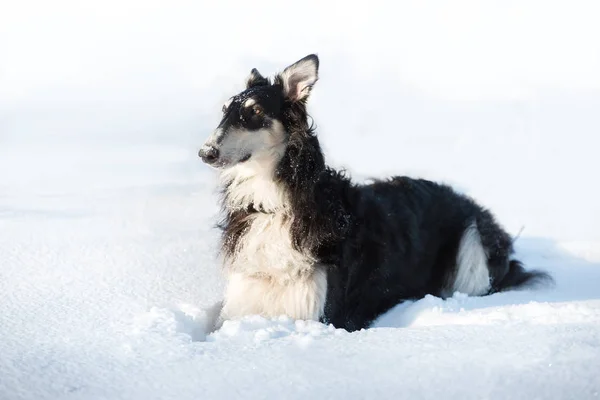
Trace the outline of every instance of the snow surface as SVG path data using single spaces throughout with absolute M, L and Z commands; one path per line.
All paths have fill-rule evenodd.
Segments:
M 273 3 L 223 2 L 209 7 L 204 2 L 66 1 L 1 1 L 0 6 L 0 399 L 231 399 L 235 398 L 582 399 L 600 398 L 600 196 L 598 190 L 600 115 L 600 29 L 595 1 L 553 3 L 544 1 L 458 2 L 446 3 L 412 1 L 391 5 L 376 0 L 351 6 L 346 2 Z M 348 168 L 357 179 L 388 174 L 409 174 L 449 182 L 491 208 L 513 235 L 524 229 L 517 242 L 519 254 L 529 266 L 550 270 L 557 282 L 555 288 L 471 298 L 458 294 L 446 301 L 433 297 L 397 306 L 367 330 L 350 333 L 314 322 L 254 317 L 228 322 L 216 333 L 205 329 L 224 288 L 216 255 L 217 232 L 213 227 L 217 213 L 214 173 L 198 161 L 196 151 L 217 122 L 221 102 L 238 90 L 252 66 L 267 75 L 315 50 L 321 56 L 321 78 L 309 103 L 330 163 Z

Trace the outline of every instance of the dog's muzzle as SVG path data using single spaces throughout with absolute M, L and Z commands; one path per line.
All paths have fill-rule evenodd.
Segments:
M 215 163 L 219 158 L 219 151 L 216 147 L 212 146 L 209 146 L 205 145 L 200 149 L 198 154 L 201 159 L 207 164 L 211 165 Z

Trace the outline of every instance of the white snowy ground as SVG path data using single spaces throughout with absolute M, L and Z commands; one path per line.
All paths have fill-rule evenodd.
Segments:
M 455 1 L 450 5 L 405 2 L 395 11 L 377 1 L 365 3 L 289 4 L 222 3 L 209 9 L 200 2 L 26 2 L 0 3 L 0 246 L 0 399 L 231 399 L 235 398 L 582 399 L 600 398 L 600 196 L 598 189 L 600 117 L 600 34 L 594 2 L 571 2 L 563 6 L 531 1 L 489 3 Z M 217 232 L 212 228 L 217 212 L 213 173 L 196 159 L 196 150 L 217 122 L 221 102 L 236 91 L 252 66 L 270 73 L 315 50 L 321 54 L 321 77 L 310 104 L 330 163 L 347 167 L 358 179 L 392 173 L 422 176 L 448 182 L 489 206 L 512 234 L 525 227 L 517 243 L 519 255 L 529 266 L 549 270 L 558 282 L 555 288 L 470 298 L 459 295 L 445 301 L 432 297 L 398 307 L 379 319 L 374 328 L 351 334 L 319 323 L 254 317 L 227 322 L 220 331 L 209 334 L 204 327 L 208 309 L 221 297 L 223 286 L 216 257 Z

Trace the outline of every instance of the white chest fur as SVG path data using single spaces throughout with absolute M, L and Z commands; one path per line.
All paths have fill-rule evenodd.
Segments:
M 286 315 L 295 319 L 308 319 L 317 320 L 323 313 L 327 288 L 326 271 L 310 256 L 293 249 L 289 228 L 292 221 L 282 213 L 270 214 L 257 213 L 240 242 L 236 253 L 225 261 L 228 281 L 222 317 L 226 319 L 255 314 L 271 317 Z

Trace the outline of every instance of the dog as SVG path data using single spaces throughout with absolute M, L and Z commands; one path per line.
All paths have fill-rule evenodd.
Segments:
M 328 167 L 306 108 L 307 100 L 318 78 L 319 60 L 313 53 L 289 66 L 272 78 L 265 78 L 256 69 L 252 69 L 243 91 L 232 97 L 223 106 L 222 120 L 198 152 L 201 160 L 219 171 L 223 220 L 217 225 L 221 230 L 221 250 L 227 282 L 220 321 L 255 314 L 270 317 L 285 315 L 293 319 L 316 320 L 352 331 L 366 328 L 382 314 L 403 301 L 419 299 L 428 294 L 445 298 L 459 292 L 476 297 L 529 286 L 552 279 L 546 272 L 525 270 L 521 262 L 514 258 L 513 239 L 495 220 L 494 216 L 471 199 L 454 191 L 451 187 L 426 180 L 399 176 L 366 184 L 354 184 L 344 172 Z

